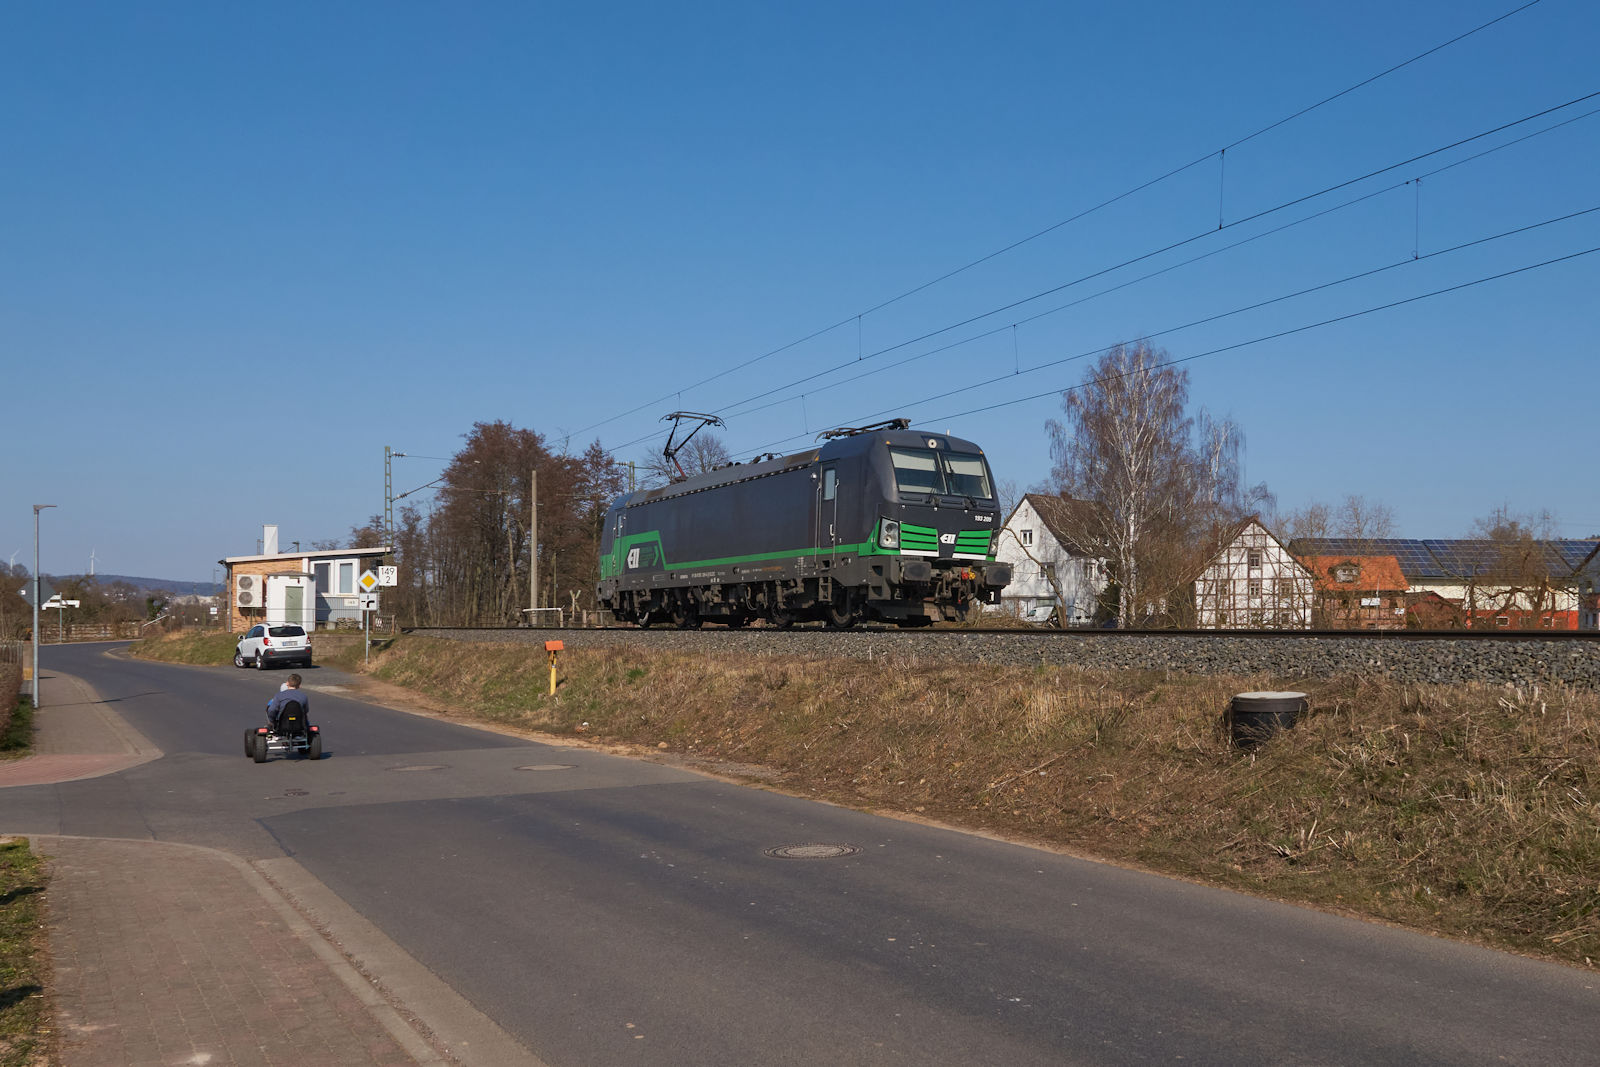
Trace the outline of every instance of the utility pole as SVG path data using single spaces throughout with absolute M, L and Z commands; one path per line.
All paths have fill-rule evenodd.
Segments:
M 35 530 L 34 545 L 34 594 L 32 600 L 33 614 L 32 639 L 32 703 L 36 712 L 40 707 L 40 673 L 39 658 L 40 632 L 39 628 L 40 620 L 39 612 L 40 608 L 41 583 L 39 569 L 39 514 L 42 509 L 57 507 L 51 504 L 42 505 L 34 504 L 33 509 Z
M 537 499 L 537 470 L 532 468 L 530 475 L 530 611 L 529 625 L 537 625 L 536 609 L 539 605 L 539 581 Z
M 404 452 L 393 452 L 387 444 L 384 451 L 385 457 L 385 469 L 384 473 L 385 485 L 384 535 L 388 551 L 384 561 L 389 564 L 393 563 L 394 528 L 393 519 L 392 458 L 396 456 L 406 456 Z

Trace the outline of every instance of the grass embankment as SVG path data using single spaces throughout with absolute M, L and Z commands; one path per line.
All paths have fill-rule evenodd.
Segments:
M 770 770 L 784 789 L 858 807 L 899 812 L 1026 839 L 1236 889 L 1343 911 L 1590 966 L 1600 953 L 1600 695 L 1590 691 L 1401 686 L 1360 678 L 1319 681 L 949 664 L 893 655 L 873 662 L 575 650 L 562 653 L 559 695 L 550 697 L 542 649 L 404 637 L 373 657 L 372 676 L 425 694 L 471 718 L 534 730 L 666 749 L 714 763 L 756 765 Z M 1238 691 L 1289 688 L 1310 692 L 1312 713 L 1298 727 L 1246 754 L 1232 746 L 1222 727 L 1222 711 Z M 359 669 L 362 647 L 356 635 L 345 667 Z
M 240 634 L 217 631 L 180 631 L 148 638 L 129 645 L 129 652 L 137 658 L 195 665 L 224 665 L 232 663 Z M 363 636 L 357 633 L 319 631 L 312 636 L 313 663 L 354 670 L 363 660 Z
M 43 926 L 43 892 L 46 881 L 42 862 L 31 853 L 27 839 L 0 837 L 0 1067 L 32 1067 L 51 1062 L 52 1047 L 43 968 L 48 957 Z

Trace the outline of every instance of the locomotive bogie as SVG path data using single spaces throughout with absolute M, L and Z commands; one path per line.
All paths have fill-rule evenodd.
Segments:
M 993 560 L 998 511 L 986 462 L 977 446 L 955 438 L 896 430 L 839 436 L 818 448 L 786 457 L 728 466 L 669 486 L 620 498 L 608 512 L 602 536 L 599 600 L 617 619 L 645 626 L 668 623 L 691 628 L 710 621 L 736 628 L 758 619 L 779 627 L 811 619 L 842 627 L 870 618 L 911 626 L 964 617 L 975 604 L 994 603 L 1011 576 L 1009 567 Z

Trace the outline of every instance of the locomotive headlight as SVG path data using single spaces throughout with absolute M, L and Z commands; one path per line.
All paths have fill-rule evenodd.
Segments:
M 897 521 L 885 519 L 881 521 L 879 539 L 880 547 L 887 549 L 898 549 L 900 544 L 900 525 Z

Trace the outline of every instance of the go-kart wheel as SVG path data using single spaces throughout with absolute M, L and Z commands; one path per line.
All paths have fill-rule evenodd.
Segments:
M 248 665 L 246 659 L 241 651 L 236 650 L 233 661 L 235 668 L 244 668 Z
M 311 735 L 306 754 L 306 758 L 313 760 L 320 760 L 322 757 L 322 739 L 320 733 Z
M 254 737 L 252 751 L 252 757 L 257 764 L 266 762 L 268 753 L 266 736 L 261 734 L 255 734 Z
M 244 740 L 244 752 L 247 757 L 253 757 L 254 753 L 254 744 L 255 732 L 253 729 L 245 731 Z

